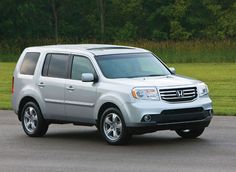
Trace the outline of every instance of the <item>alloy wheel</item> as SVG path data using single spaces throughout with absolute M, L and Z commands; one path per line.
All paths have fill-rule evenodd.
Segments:
M 120 118 L 117 114 L 113 113 L 109 113 L 105 118 L 103 126 L 104 133 L 108 139 L 113 140 L 111 141 L 115 141 L 117 140 L 121 137 L 122 131 L 122 122 Z
M 28 107 L 27 107 L 24 112 L 24 125 L 26 129 L 29 133 L 34 133 L 38 125 L 38 116 L 36 110 L 35 111 L 34 107 L 30 107 L 32 106 Z

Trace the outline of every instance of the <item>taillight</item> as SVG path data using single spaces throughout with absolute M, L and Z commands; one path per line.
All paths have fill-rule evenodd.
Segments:
M 13 95 L 14 92 L 14 75 L 12 78 L 12 90 L 11 91 Z

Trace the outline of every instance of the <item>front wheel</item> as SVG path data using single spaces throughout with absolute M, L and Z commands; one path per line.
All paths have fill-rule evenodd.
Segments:
M 114 145 L 119 145 L 127 143 L 131 136 L 128 131 L 125 124 L 123 117 L 119 109 L 111 107 L 112 108 L 109 108 L 103 112 L 100 122 L 100 131 L 103 137 L 109 144 Z
M 36 103 L 32 102 L 29 102 L 25 104 L 21 113 L 21 120 L 23 128 L 25 132 L 28 136 L 35 137 L 39 137 L 45 135 L 48 129 L 48 123 L 44 120 L 41 112 L 40 109 Z
M 205 128 L 200 128 L 198 129 L 190 129 L 180 130 L 176 130 L 176 133 L 183 138 L 189 138 L 191 139 L 199 137 L 204 131 Z

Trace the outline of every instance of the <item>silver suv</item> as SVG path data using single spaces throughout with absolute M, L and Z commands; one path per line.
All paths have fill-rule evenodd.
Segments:
M 156 56 L 148 50 L 138 48 L 123 46 L 91 44 L 84 44 L 80 45 L 58 45 L 34 47 L 25 48 L 19 59 L 14 72 L 12 88 L 13 99 L 12 100 L 14 110 L 22 124 L 24 130 L 27 135 L 34 137 L 43 136 L 47 131 L 50 124 L 55 123 L 59 124 L 66 123 L 72 123 L 76 125 L 96 126 L 105 140 L 110 144 L 125 144 L 133 134 L 140 134 L 162 130 L 174 130 L 180 136 L 184 138 L 195 138 L 201 135 L 212 119 L 212 102 L 208 95 L 208 89 L 207 85 L 200 81 L 176 75 L 174 68 L 169 68 Z

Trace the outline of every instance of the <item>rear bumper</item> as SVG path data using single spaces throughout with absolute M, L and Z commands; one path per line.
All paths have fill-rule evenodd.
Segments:
M 204 111 L 198 113 L 192 114 L 182 114 L 172 115 L 171 118 L 166 118 L 165 114 L 155 115 L 152 121 L 148 122 L 144 122 L 138 123 L 128 127 L 130 133 L 137 134 L 141 134 L 145 133 L 154 132 L 158 130 L 173 130 L 184 129 L 203 128 L 208 127 L 211 121 L 213 115 L 213 111 L 211 110 L 202 110 Z

